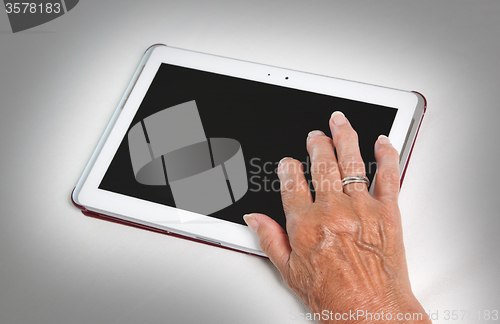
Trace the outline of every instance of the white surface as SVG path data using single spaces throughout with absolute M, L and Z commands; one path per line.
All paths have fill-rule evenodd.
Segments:
M 441 319 L 435 323 L 480 323 L 476 320 L 444 321 L 444 311 L 500 309 L 499 198 L 499 103 L 500 1 L 429 1 L 407 2 L 383 1 L 137 1 L 81 1 L 67 15 L 26 32 L 11 34 L 6 14 L 0 11 L 0 133 L 0 258 L 0 323 L 301 323 L 291 319 L 307 309 L 285 286 L 274 267 L 266 260 L 86 217 L 70 204 L 69 196 L 147 46 L 155 42 L 245 60 L 423 93 L 428 101 L 428 107 L 407 172 L 400 199 L 410 274 L 414 291 L 427 310 L 438 311 Z

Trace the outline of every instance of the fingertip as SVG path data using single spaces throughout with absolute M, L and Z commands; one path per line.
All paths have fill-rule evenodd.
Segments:
M 374 149 L 376 154 L 381 148 L 382 148 L 385 146 L 393 147 L 392 146 L 391 142 L 388 136 L 381 134 L 381 136 L 380 134 L 375 142 Z
M 378 137 L 377 141 L 379 144 L 383 144 L 383 145 L 387 144 L 391 144 L 390 139 L 385 135 L 382 134 Z
M 270 231 L 275 231 L 280 232 L 280 230 L 284 232 L 282 228 L 275 220 L 268 216 L 264 214 L 258 213 L 248 213 L 243 216 L 245 223 L 258 235 L 262 234 L 266 234 Z
M 333 112 L 330 119 L 333 123 L 334 125 L 339 126 L 343 125 L 347 123 L 347 120 L 344 114 L 340 111 L 336 111 L 334 112 Z
M 243 215 L 243 218 L 248 227 L 254 232 L 257 232 L 259 225 L 258 221 L 257 220 L 253 214 L 247 214 Z
M 308 135 L 307 139 L 309 139 L 313 137 L 319 136 L 323 136 L 325 135 L 323 131 L 319 130 L 313 130 L 308 133 Z
M 389 156 L 392 160 L 397 159 L 398 159 L 399 155 L 397 151 L 393 146 L 389 138 L 385 135 L 380 135 L 375 143 L 375 151 L 376 159 L 381 161 L 377 162 L 381 163 L 383 158 L 387 156 Z
M 303 170 L 303 166 L 301 162 L 293 158 L 289 157 L 284 157 L 278 162 L 278 166 L 277 171 L 278 176 L 282 175 L 295 174 L 295 173 L 300 171 L 301 173 Z

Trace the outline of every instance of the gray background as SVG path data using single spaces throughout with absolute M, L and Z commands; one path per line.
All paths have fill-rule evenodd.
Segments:
M 301 323 L 296 317 L 307 309 L 287 288 L 269 262 L 259 258 L 85 217 L 70 203 L 69 196 L 147 46 L 158 42 L 198 51 L 423 93 L 428 98 L 428 109 L 409 165 L 400 200 L 410 274 L 414 291 L 426 310 L 439 311 L 442 324 L 445 310 L 479 310 L 500 308 L 499 276 L 499 162 L 500 2 L 496 1 L 172 1 L 87 1 L 81 1 L 71 12 L 55 20 L 25 32 L 12 35 L 5 11 L 0 12 L 0 182 L 0 323 Z M 475 323 L 479 320 L 464 320 L 457 323 Z

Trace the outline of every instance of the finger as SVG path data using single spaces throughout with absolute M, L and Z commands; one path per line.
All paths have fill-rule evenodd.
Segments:
M 287 219 L 293 218 L 294 215 L 301 210 L 303 210 L 306 205 L 312 203 L 312 196 L 303 172 L 303 166 L 301 162 L 291 158 L 284 158 L 279 162 L 278 169 L 278 176 L 280 180 L 280 184 L 283 208 Z
M 399 155 L 396 149 L 391 144 L 389 138 L 381 134 L 375 144 L 375 156 L 377 163 L 377 168 L 374 192 L 374 196 L 380 200 L 384 200 L 393 202 L 397 202 L 399 194 L 400 186 L 399 163 Z
M 357 133 L 352 127 L 342 112 L 337 111 L 332 114 L 329 122 L 332 134 L 333 141 L 336 151 L 341 178 L 356 176 L 365 176 L 365 167 L 360 152 Z M 351 183 L 344 186 L 344 192 L 349 195 L 359 193 L 368 194 L 366 183 Z
M 332 139 L 326 136 L 323 132 L 316 130 L 309 133 L 307 140 L 307 149 L 311 159 L 311 173 L 312 181 L 316 194 L 316 199 L 321 199 L 330 193 L 341 191 L 340 179 L 340 175 L 334 151 Z
M 282 275 L 285 275 L 288 262 L 290 257 L 291 249 L 288 236 L 281 226 L 274 220 L 264 214 L 252 213 L 243 216 L 245 222 L 252 230 L 257 235 L 261 249 L 278 269 Z

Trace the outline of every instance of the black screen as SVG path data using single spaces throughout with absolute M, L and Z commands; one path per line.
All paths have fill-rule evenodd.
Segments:
M 248 183 L 248 190 L 239 200 L 220 210 L 213 212 L 210 216 L 237 223 L 244 224 L 242 217 L 245 213 L 258 212 L 263 213 L 275 219 L 285 229 L 285 218 L 281 202 L 279 182 L 276 172 L 277 162 L 284 157 L 292 157 L 304 162 L 306 178 L 310 179 L 309 169 L 310 163 L 306 149 L 306 138 L 309 131 L 318 129 L 330 135 L 328 123 L 331 113 L 338 110 L 342 111 L 358 133 L 362 156 L 365 162 L 368 177 L 371 181 L 376 170 L 373 146 L 380 134 L 388 134 L 396 115 L 397 109 L 267 84 L 162 63 L 128 130 L 138 123 L 144 123 L 145 118 L 168 108 L 195 100 L 206 138 L 230 138 L 239 142 L 244 158 Z M 165 205 L 177 207 L 167 178 L 167 185 L 151 185 L 138 183 L 132 167 L 128 140 L 125 136 L 98 188 L 105 190 Z

